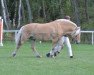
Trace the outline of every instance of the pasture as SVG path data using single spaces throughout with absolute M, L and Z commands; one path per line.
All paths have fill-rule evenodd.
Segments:
M 42 58 L 36 58 L 33 53 L 30 46 L 31 45 L 30 42 L 25 43 L 19 50 L 15 58 L 11 57 L 11 53 L 12 53 L 15 47 L 15 46 L 14 42 L 6 41 L 8 42 L 4 42 L 4 46 L 2 47 L 0 47 L 0 75 L 94 75 L 94 45 L 86 44 L 78 44 L 80 45 L 72 44 L 72 45 L 74 56 L 74 58 L 69 58 L 68 53 L 66 52 L 68 52 L 66 47 L 64 45 L 64 49 L 61 52 L 55 59 L 51 58 L 48 58 L 44 55 L 50 51 L 51 47 L 51 43 L 50 42 L 40 43 L 42 44 L 38 43 L 35 44 L 37 44 L 37 48 L 39 52 L 42 56 Z

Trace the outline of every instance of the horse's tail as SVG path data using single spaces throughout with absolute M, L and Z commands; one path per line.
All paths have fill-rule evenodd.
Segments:
M 21 40 L 21 36 L 23 28 L 22 26 L 21 28 L 18 32 L 15 38 L 16 45 L 17 43 L 18 45 Z

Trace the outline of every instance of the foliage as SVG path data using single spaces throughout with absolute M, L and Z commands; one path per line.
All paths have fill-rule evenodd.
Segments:
M 86 24 L 91 24 L 89 25 L 90 27 L 88 28 L 91 29 L 91 27 L 94 27 L 93 23 L 89 23 L 93 21 L 94 21 L 94 8 L 93 10 L 94 6 L 94 1 L 92 0 L 28 0 L 30 4 L 31 10 L 31 14 L 33 14 L 29 17 L 32 17 L 34 23 L 35 22 L 47 22 L 60 18 L 64 18 L 65 15 L 67 15 L 71 16 L 71 20 L 75 22 L 76 24 L 77 20 L 78 20 L 80 24 L 80 25 L 82 28 L 83 30 L 84 28 L 88 29 L 87 26 L 85 27 L 85 23 Z M 15 29 L 17 28 L 18 16 L 18 10 L 19 0 L 6 0 L 7 4 L 6 2 L 7 9 L 9 13 L 9 17 L 12 23 L 14 18 L 15 20 L 16 26 L 14 27 L 12 26 L 13 22 L 11 25 L 11 29 Z M 22 9 L 21 18 L 21 26 L 25 24 L 30 23 L 29 20 L 28 12 L 27 12 L 28 10 L 27 9 L 26 0 L 22 0 L 22 7 L 21 11 Z M 16 5 L 17 2 L 17 7 Z M 4 1 L 5 3 L 5 0 Z

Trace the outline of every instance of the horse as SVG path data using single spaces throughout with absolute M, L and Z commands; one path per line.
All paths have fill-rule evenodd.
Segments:
M 32 42 L 31 43 L 31 47 L 36 57 L 40 57 L 38 58 L 42 57 L 37 51 L 35 47 L 35 41 L 38 40 L 42 40 L 46 41 L 51 40 L 52 42 L 52 51 L 56 45 L 61 38 L 61 37 L 65 35 L 69 35 L 77 41 L 78 44 L 80 41 L 80 34 L 79 36 L 80 32 L 80 30 L 79 32 L 80 27 L 76 27 L 78 26 L 73 22 L 65 19 L 58 19 L 53 21 L 52 21 L 48 23 L 33 23 L 27 24 L 21 27 L 16 36 L 15 43 L 16 41 L 16 47 L 12 54 L 13 58 L 15 56 L 20 47 L 24 42 L 30 38 L 31 38 Z

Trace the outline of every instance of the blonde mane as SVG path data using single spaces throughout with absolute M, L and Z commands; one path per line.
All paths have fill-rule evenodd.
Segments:
M 59 19 L 55 21 L 67 22 L 71 23 L 75 26 L 77 27 L 77 25 L 71 21 L 66 19 Z

